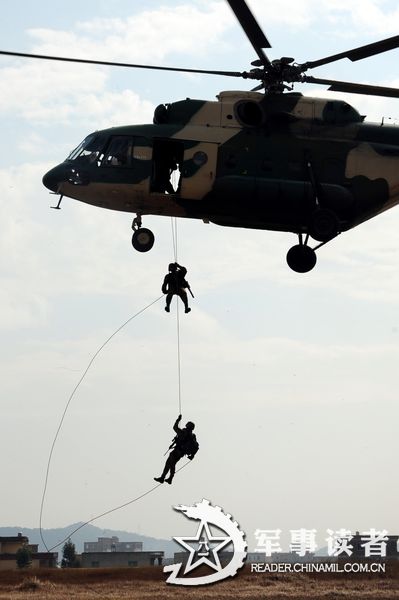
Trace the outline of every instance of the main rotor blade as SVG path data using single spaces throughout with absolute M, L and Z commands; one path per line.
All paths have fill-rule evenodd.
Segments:
M 300 66 L 305 70 L 316 67 L 346 58 L 350 59 L 352 61 L 356 61 L 381 53 L 391 50 L 399 46 L 399 35 L 389 38 L 344 52 L 326 57 L 322 59 L 314 61 L 309 61 Z
M 378 96 L 399 98 L 399 89 L 387 87 L 354 83 L 345 82 L 326 79 L 315 78 L 311 76 L 304 76 L 302 81 L 309 83 L 313 83 L 325 85 L 329 85 L 329 90 L 334 91 L 339 91 L 349 93 L 353 93 Z
M 271 64 L 265 53 L 263 52 L 263 48 L 271 48 L 271 46 L 265 35 L 260 27 L 245 1 L 246 0 L 227 0 L 234 13 L 241 25 L 249 40 L 264 66 L 268 66 Z
M 5 51 L 0 51 L 0 55 L 39 59 L 57 61 L 79 63 L 86 64 L 110 66 L 146 69 L 169 71 L 192 73 L 207 74 L 236 77 L 243 77 L 242 73 L 238 72 L 228 71 L 206 70 L 171 67 L 167 67 L 148 65 L 133 64 L 117 62 L 113 62 L 65 57 L 24 53 Z

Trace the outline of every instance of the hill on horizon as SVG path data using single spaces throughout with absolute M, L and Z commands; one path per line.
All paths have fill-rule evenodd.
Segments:
M 136 541 L 143 542 L 143 551 L 164 551 L 165 557 L 173 557 L 174 552 L 181 550 L 179 545 L 175 542 L 171 540 L 159 539 L 122 530 L 103 529 L 90 524 L 86 525 L 71 535 L 73 531 L 83 524 L 83 522 L 78 522 L 62 528 L 43 529 L 42 534 L 48 549 L 60 544 L 57 548 L 54 548 L 54 552 L 58 551 L 61 558 L 64 541 L 70 537 L 75 546 L 78 553 L 83 552 L 84 542 L 93 541 L 97 541 L 97 537 L 108 537 L 117 536 L 121 542 Z M 39 551 L 43 552 L 47 551 L 45 546 L 41 540 L 39 528 L 29 528 L 17 526 L 10 527 L 0 527 L 0 536 L 17 536 L 19 532 L 28 537 L 30 543 L 39 545 Z

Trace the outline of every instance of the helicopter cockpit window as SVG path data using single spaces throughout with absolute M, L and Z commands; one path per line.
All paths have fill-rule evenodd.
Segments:
M 98 161 L 104 147 L 106 140 L 104 136 L 96 134 L 91 134 L 85 138 L 77 148 L 71 152 L 67 159 L 68 160 L 79 160 L 83 159 L 88 162 L 92 163 Z
M 112 138 L 105 152 L 102 162 L 102 166 L 132 167 L 132 157 L 134 142 L 133 137 L 123 136 L 116 136 Z

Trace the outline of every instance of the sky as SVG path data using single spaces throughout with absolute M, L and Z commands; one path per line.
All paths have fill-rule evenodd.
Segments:
M 171 506 L 195 503 L 205 498 L 232 514 L 246 533 L 250 549 L 256 545 L 255 529 L 317 529 L 318 546 L 325 546 L 326 528 L 365 531 L 373 527 L 397 534 L 398 361 L 399 353 L 399 295 L 398 208 L 345 233 L 319 251 L 317 268 L 303 276 L 290 271 L 284 259 L 287 251 L 296 241 L 294 234 L 229 228 L 187 220 L 178 221 L 178 261 L 186 266 L 194 296 L 190 315 L 180 314 L 181 394 L 183 419 L 195 421 L 200 450 L 194 461 L 177 476 L 172 486 L 162 486 L 144 499 L 95 522 L 97 526 L 168 538 L 194 530 Z M 155 105 L 188 97 L 213 100 L 220 90 L 251 88 L 250 82 L 218 77 L 49 63 L 0 56 L 0 232 L 1 414 L 1 526 L 38 527 L 41 496 L 50 446 L 68 398 L 95 352 L 118 327 L 161 295 L 160 287 L 168 265 L 174 258 L 170 218 L 147 216 L 143 222 L 156 236 L 154 248 L 144 255 L 131 248 L 131 215 L 108 211 L 65 198 L 60 211 L 50 210 L 56 199 L 41 185 L 42 174 L 63 160 L 89 132 L 114 125 L 150 123 Z M 87 520 L 150 489 L 160 473 L 179 410 L 178 396 L 176 304 L 167 316 L 161 300 L 125 326 L 101 352 L 71 402 L 53 456 L 42 523 L 47 529 Z M 243 70 L 257 57 L 226 2 L 215 0 L 133 2 L 126 0 L 49 2 L 3 1 L 0 49 L 192 68 Z M 249 1 L 250 6 L 271 43 L 268 57 L 293 56 L 299 62 L 313 60 L 398 34 L 399 8 L 394 1 L 370 0 Z M 313 70 L 313 76 L 399 87 L 398 50 L 355 63 L 344 60 Z M 337 94 L 373 121 L 399 117 L 399 100 Z M 333 95 L 320 88 L 297 85 L 296 91 L 326 97 Z

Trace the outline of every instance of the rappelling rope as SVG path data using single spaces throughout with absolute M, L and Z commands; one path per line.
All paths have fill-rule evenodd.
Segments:
M 177 219 L 172 217 L 171 218 L 172 237 L 173 249 L 173 255 L 176 263 L 177 261 Z
M 179 305 L 177 301 L 176 304 L 177 326 L 177 358 L 178 380 L 178 394 L 179 414 L 183 413 L 182 412 L 181 403 L 181 370 L 180 347 L 180 326 L 179 309 Z
M 182 411 L 181 402 L 181 363 L 180 340 L 180 326 L 179 303 L 178 298 L 176 298 L 176 310 L 177 332 L 177 362 L 178 384 L 178 399 L 179 415 Z M 175 261 L 177 264 L 178 246 L 178 242 L 177 217 L 171 217 L 172 236 Z
M 43 511 L 48 482 L 51 463 L 55 446 L 65 418 L 67 412 L 71 402 L 76 392 L 83 381 L 90 368 L 99 354 L 112 338 L 126 326 L 131 321 L 164 297 L 162 295 L 126 320 L 122 325 L 115 330 L 99 348 L 92 357 L 78 382 L 69 397 L 63 412 L 57 429 L 52 443 L 48 459 L 42 496 L 40 510 L 39 524 L 40 536 L 42 541 L 48 552 L 49 552 L 45 541 L 42 534 L 42 523 Z

